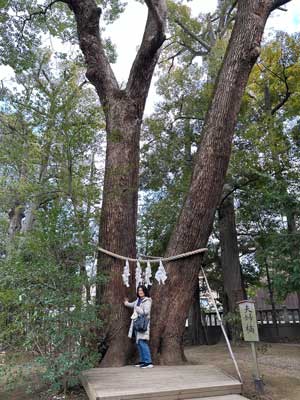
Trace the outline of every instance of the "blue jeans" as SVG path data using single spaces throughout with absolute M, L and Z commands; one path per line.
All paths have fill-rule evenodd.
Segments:
M 140 362 L 150 364 L 152 363 L 150 349 L 148 343 L 148 341 L 146 340 L 139 339 L 137 343 L 138 350 L 139 352 Z

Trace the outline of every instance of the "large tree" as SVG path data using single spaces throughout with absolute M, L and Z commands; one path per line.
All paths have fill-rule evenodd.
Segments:
M 103 202 L 100 226 L 100 244 L 114 252 L 135 256 L 135 251 L 140 127 L 145 103 L 153 72 L 164 37 L 166 10 L 165 0 L 145 0 L 148 10 L 148 16 L 143 39 L 130 73 L 125 89 L 120 88 L 105 53 L 99 27 L 101 11 L 94 0 L 64 0 L 75 16 L 79 41 L 87 66 L 87 77 L 96 89 L 104 109 L 107 128 L 107 147 Z M 195 249 L 206 245 L 212 226 L 215 210 L 219 201 L 230 156 L 233 133 L 243 94 L 249 74 L 259 54 L 261 39 L 267 18 L 272 11 L 290 0 L 240 0 L 232 35 L 216 82 L 214 94 L 204 124 L 201 141 L 194 162 L 194 167 L 190 187 L 179 218 L 176 224 L 167 249 L 167 254 L 171 255 Z M 179 362 L 183 359 L 182 339 L 186 318 L 198 280 L 200 256 L 167 264 L 169 279 L 166 286 L 154 289 L 153 349 L 155 357 L 161 353 L 161 361 L 166 363 Z M 102 365 L 121 365 L 125 363 L 130 350 L 125 339 L 127 328 L 127 314 L 121 304 L 124 291 L 120 279 L 122 264 L 108 257 L 99 256 L 98 269 L 108 271 L 108 281 L 98 293 L 98 300 L 110 305 L 107 314 L 113 317 L 106 320 L 104 338 L 107 349 Z
M 114 74 L 101 33 L 102 28 L 100 20 L 103 11 L 110 10 L 110 14 L 118 13 L 123 6 L 119 1 L 101 2 L 102 9 L 95 0 L 66 0 L 47 2 L 38 6 L 26 5 L 26 0 L 19 6 L 11 1 L 11 8 L 23 6 L 28 15 L 20 27 L 25 40 L 29 34 L 25 27 L 36 18 L 43 16 L 49 17 L 51 26 L 72 27 L 69 19 L 65 22 L 63 16 L 69 14 L 61 7 L 61 3 L 65 3 L 74 15 L 77 29 L 78 42 L 84 56 L 87 68 L 86 75 L 97 91 L 105 115 L 107 136 L 105 168 L 99 241 L 99 245 L 114 252 L 134 257 L 136 253 L 136 235 L 139 167 L 139 146 L 141 125 L 146 101 L 154 70 L 160 53 L 160 49 L 165 39 L 165 30 L 167 9 L 165 0 L 145 0 L 148 13 L 142 40 L 131 69 L 125 89 L 120 86 Z M 121 305 L 125 292 L 119 279 L 123 264 L 99 253 L 98 262 L 98 271 L 101 276 L 106 271 L 106 284 L 97 287 L 97 303 L 110 305 L 102 311 L 107 315 L 104 330 L 101 334 L 101 347 L 107 349 L 102 365 L 120 365 L 125 363 L 129 352 L 129 345 L 124 345 L 128 326 L 128 315 Z M 117 331 L 120 342 L 114 341 Z M 57 18 L 61 12 L 61 21 Z
M 260 52 L 260 44 L 267 19 L 271 12 L 289 1 L 254 0 L 250 2 L 246 0 L 239 0 L 238 5 L 237 16 L 230 40 L 216 83 L 213 97 L 204 124 L 201 142 L 195 157 L 195 163 L 190 186 L 185 202 L 170 240 L 167 250 L 167 255 L 182 253 L 196 248 L 205 246 L 212 228 L 216 208 L 220 198 L 230 157 L 233 134 L 242 98 L 250 72 Z M 168 263 L 167 268 L 169 279 L 166 287 L 156 287 L 154 294 L 154 315 L 152 329 L 152 345 L 154 356 L 161 355 L 161 363 L 178 363 L 184 359 L 182 338 L 187 314 L 191 304 L 195 288 L 198 283 L 198 275 L 201 259 L 198 255 L 189 259 Z
M 135 257 L 136 251 L 136 234 L 139 166 L 139 148 L 140 132 L 145 104 L 154 70 L 165 36 L 166 5 L 164 0 L 145 1 L 148 7 L 148 17 L 142 42 L 131 69 L 125 90 L 120 88 L 114 75 L 104 51 L 99 32 L 99 19 L 100 13 L 94 1 L 87 1 L 70 1 L 69 5 L 76 17 L 79 41 L 87 63 L 87 77 L 94 84 L 104 109 L 106 120 L 107 144 L 99 243 L 103 247 L 117 253 Z M 102 365 L 121 365 L 126 362 L 130 349 L 128 341 L 126 341 L 128 325 L 128 313 L 122 308 L 122 299 L 125 293 L 120 280 L 123 263 L 110 258 L 100 253 L 98 260 L 98 272 L 106 271 L 108 275 L 108 282 L 97 290 L 97 302 L 110 306 L 106 311 L 106 320 L 103 340 L 107 349 Z

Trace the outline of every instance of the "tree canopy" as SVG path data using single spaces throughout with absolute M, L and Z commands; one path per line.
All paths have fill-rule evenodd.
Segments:
M 116 23 L 126 8 L 125 2 L 117 0 L 16 1 L 0 0 L 0 61 L 14 70 L 14 78 L 1 84 L 0 97 L 0 345 L 12 354 L 23 349 L 34 355 L 35 362 L 40 363 L 43 379 L 54 390 L 66 390 L 77 383 L 80 370 L 97 365 L 124 365 L 131 356 L 131 345 L 127 342 L 128 314 L 122 305 L 122 297 L 134 294 L 134 266 L 130 265 L 132 286 L 127 290 L 121 282 L 123 263 L 98 253 L 98 245 L 124 255 L 148 254 L 159 257 L 192 250 L 208 243 L 209 251 L 205 258 L 197 257 L 167 264 L 168 282 L 164 288 L 154 284 L 152 290 L 154 300 L 153 355 L 166 364 L 183 360 L 182 339 L 186 317 L 199 286 L 198 278 L 200 265 L 206 268 L 209 278 L 224 304 L 229 300 L 227 312 L 234 312 L 235 290 L 241 296 L 252 296 L 261 286 L 270 292 L 271 302 L 281 302 L 290 293 L 300 293 L 299 213 L 300 63 L 299 34 L 279 31 L 262 40 L 264 26 L 271 12 L 290 1 L 218 1 L 216 10 L 194 16 L 187 1 L 146 0 L 141 2 L 147 11 L 144 31 L 126 84 L 117 81 L 113 65 L 117 59 L 117 49 L 105 30 L 109 24 Z M 144 109 L 155 68 L 157 101 L 152 113 L 144 118 Z M 74 51 L 55 51 L 47 46 L 48 36 L 62 45 L 71 44 Z M 229 288 L 225 276 L 227 272 L 239 287 Z M 234 261 L 235 269 L 227 269 L 228 253 Z

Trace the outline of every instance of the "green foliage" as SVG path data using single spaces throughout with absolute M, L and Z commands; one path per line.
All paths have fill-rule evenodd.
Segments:
M 44 1 L 34 2 L 27 0 L 18 1 L 16 0 L 8 0 L 1 3 L 0 12 L 0 34 L 1 38 L 0 47 L 0 59 L 1 63 L 11 66 L 15 71 L 19 73 L 30 68 L 36 61 L 36 55 L 45 40 L 46 35 L 50 35 L 63 43 L 78 43 L 76 23 L 73 13 L 65 2 L 55 2 L 49 7 L 50 1 Z M 106 25 L 114 22 L 125 9 L 126 3 L 119 0 L 103 0 L 98 3 L 102 10 L 101 27 L 104 31 Z M 106 39 L 105 46 L 110 59 L 113 63 L 116 58 L 116 53 L 113 45 L 109 39 Z
M 140 243 L 145 252 L 160 255 L 164 252 L 174 225 L 176 221 L 190 183 L 191 169 L 196 144 L 199 139 L 199 129 L 203 123 L 204 109 L 207 105 L 206 98 L 202 95 L 200 79 L 201 73 L 198 68 L 192 66 L 187 70 L 180 68 L 173 69 L 169 74 L 162 76 L 158 83 L 158 89 L 163 99 L 157 106 L 155 113 L 145 121 L 143 133 L 143 140 L 141 170 L 141 188 L 147 193 L 143 198 L 143 208 L 140 223 Z
M 278 32 L 273 39 L 263 45 L 260 59 L 252 71 L 242 105 L 233 145 L 233 150 L 227 180 L 234 189 L 238 233 L 241 261 L 246 287 L 252 290 L 256 286 L 263 285 L 265 270 L 262 256 L 272 259 L 271 276 L 277 297 L 281 298 L 293 291 L 298 291 L 300 257 L 297 250 L 296 240 L 299 228 L 299 120 L 300 94 L 298 77 L 300 56 L 299 35 Z M 209 16 L 201 16 L 197 19 L 193 19 L 187 6 L 172 2 L 170 6 L 170 30 L 172 39 L 164 51 L 162 69 L 158 83 L 158 92 L 162 99 L 151 117 L 146 120 L 143 137 L 141 186 L 143 190 L 144 205 L 141 218 L 140 243 L 150 253 L 161 255 L 165 249 L 174 224 L 177 219 L 188 188 L 193 161 L 193 155 L 200 141 L 205 113 L 208 107 L 217 73 L 224 54 L 231 27 L 230 23 L 222 34 L 209 41 L 209 32 L 214 32 L 214 27 L 208 27 Z M 216 250 L 208 254 L 207 262 L 214 264 L 209 266 L 210 280 L 215 282 L 215 289 L 222 293 L 222 284 L 218 263 L 219 250 L 217 245 Z M 188 31 L 210 44 L 211 49 L 202 59 L 201 66 L 192 63 L 195 57 L 195 50 L 200 43 Z M 221 13 L 231 5 L 231 1 L 219 3 Z M 268 237 L 267 243 L 262 250 L 259 243 L 260 237 Z M 287 226 L 294 222 L 296 232 L 290 232 Z M 211 240 L 218 242 L 217 226 Z M 175 22 L 178 18 L 185 25 L 186 30 Z M 291 94 L 285 102 L 287 91 Z M 185 56 L 189 50 L 189 58 Z
M 9 350 L 35 352 L 39 356 L 35 359 L 42 367 L 40 371 L 42 380 L 51 385 L 52 390 L 58 390 L 72 386 L 78 382 L 78 373 L 83 369 L 94 366 L 97 362 L 99 355 L 95 350 L 91 351 L 90 344 L 96 342 L 96 331 L 100 326 L 99 311 L 93 302 L 86 300 L 85 288 L 95 284 L 95 277 L 89 277 L 81 272 L 82 255 L 86 254 L 87 249 L 82 248 L 74 222 L 74 215 L 71 209 L 66 204 L 55 202 L 46 209 L 38 213 L 35 229 L 25 237 L 21 235 L 10 250 L 10 254 L 0 264 L 1 273 L 0 294 L 1 310 L 0 343 Z
M 241 247 L 255 248 L 254 257 L 249 255 L 249 260 L 262 277 L 265 273 L 265 265 L 268 264 L 272 282 L 277 300 L 283 300 L 288 293 L 299 290 L 298 286 L 300 257 L 296 243 L 298 233 L 299 199 L 299 146 L 297 142 L 299 99 L 300 89 L 296 79 L 300 63 L 300 48 L 298 44 L 298 34 L 290 35 L 280 32 L 277 36 L 263 47 L 261 57 L 251 74 L 240 115 L 229 172 L 234 185 L 240 189 L 236 193 L 239 206 L 237 212 L 239 229 L 242 234 L 240 238 Z M 292 94 L 285 102 L 287 90 Z
M 41 52 L 38 61 L 30 70 L 16 76 L 17 87 L 13 89 L 4 88 L 3 94 L 2 111 L 0 107 L 1 135 L 0 164 L 1 163 L 0 197 L 3 210 L 8 210 L 17 199 L 20 204 L 29 204 L 30 201 L 42 203 L 59 196 L 71 199 L 78 214 L 85 201 L 89 211 L 92 202 L 99 198 L 100 194 L 96 183 L 100 178 L 99 171 L 95 168 L 93 156 L 101 143 L 101 129 L 104 125 L 100 108 L 93 105 L 96 98 L 93 90 L 82 81 L 83 71 L 74 63 L 56 60 L 56 72 L 52 64 L 53 60 L 49 52 Z
M 232 7 L 234 1 L 220 1 L 214 13 L 200 14 L 196 17 L 193 17 L 189 6 L 181 1 L 176 1 L 168 0 L 169 39 L 164 50 L 163 67 L 171 68 L 181 64 L 188 67 L 201 57 L 201 62 L 205 67 L 207 71 L 207 78 L 213 81 L 217 75 L 219 68 L 221 64 L 233 24 L 235 12 L 235 7 Z
M 300 253 L 298 244 L 299 238 L 299 233 L 288 233 L 284 230 L 276 230 L 276 231 L 264 233 L 257 240 L 258 243 L 257 258 L 261 266 L 263 267 L 267 264 L 269 268 L 272 281 L 272 285 L 275 290 L 276 297 L 279 302 L 284 300 L 289 293 L 298 292 L 300 291 Z
M 231 340 L 235 343 L 239 342 L 243 337 L 241 318 L 239 311 L 234 311 L 236 312 L 229 312 L 224 316 L 224 320 L 225 324 L 228 324 L 230 328 Z
M 40 51 L 36 56 L 36 61 L 30 68 L 16 75 L 16 87 L 12 88 L 3 87 L 3 98 L 0 111 L 1 129 L 0 168 L 1 172 L 0 189 L 0 224 L 1 246 L 0 273 L 1 277 L 0 290 L 0 343 L 11 352 L 29 352 L 35 355 L 32 365 L 40 374 L 42 379 L 53 390 L 65 390 L 77 383 L 79 371 L 95 365 L 99 360 L 96 333 L 101 325 L 99 317 L 100 311 L 94 303 L 91 290 L 96 283 L 94 268 L 98 226 L 101 170 L 95 165 L 96 149 L 100 157 L 103 122 L 101 109 L 95 105 L 96 95 L 84 79 L 80 63 L 67 61 L 46 51 Z M 7 379 L 13 383 L 16 377 L 13 358 L 7 365 L 10 372 L 5 371 Z M 13 218 L 20 213 L 20 226 L 15 226 Z
M 139 243 L 147 252 L 160 255 L 164 252 L 189 186 L 192 169 L 194 155 L 201 138 L 201 131 L 212 94 L 215 76 L 222 60 L 231 26 L 231 22 L 221 28 L 219 24 L 221 18 L 216 18 L 212 23 L 212 15 L 200 15 L 196 18 L 192 18 L 190 8 L 180 2 L 168 1 L 170 40 L 166 43 L 163 53 L 161 65 L 161 72 L 157 87 L 158 93 L 162 98 L 152 116 L 145 121 L 143 134 L 141 188 L 145 192 L 140 220 Z M 223 15 L 227 13 L 231 7 L 230 2 L 224 2 L 219 12 Z M 193 62 L 199 55 L 203 57 L 201 66 Z

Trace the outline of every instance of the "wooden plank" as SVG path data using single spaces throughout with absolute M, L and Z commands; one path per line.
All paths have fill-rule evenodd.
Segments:
M 219 396 L 208 397 L 195 399 L 193 400 L 250 400 L 248 399 L 247 399 L 243 396 L 235 394 L 231 395 Z
M 126 394 L 113 395 L 106 396 L 101 393 L 97 392 L 96 400 L 181 400 L 201 398 L 211 396 L 219 396 L 229 394 L 239 394 L 242 390 L 235 387 L 223 387 L 221 388 L 200 389 L 193 391 L 195 392 L 182 390 L 183 391 L 164 391 L 155 393 L 155 392 L 148 394 L 141 393 L 131 394 Z
M 97 400 L 96 392 L 93 390 L 93 386 L 89 383 L 89 381 L 85 375 L 84 374 L 80 374 L 80 380 L 90 400 Z
M 104 397 L 101 394 L 100 396 L 97 394 L 96 400 L 179 400 L 196 399 L 214 396 L 218 396 L 219 397 L 223 395 L 230 394 L 234 393 L 236 389 L 229 388 L 225 389 L 223 388 L 222 390 L 212 389 L 208 390 L 198 391 L 194 393 L 188 393 L 184 391 L 180 392 L 166 392 L 158 394 L 154 393 L 148 396 L 143 396 L 142 394 L 138 394 L 134 396 L 132 395 L 123 395 Z
M 132 367 L 110 368 L 98 368 L 85 371 L 81 374 L 81 380 L 90 400 L 180 400 L 212 396 L 217 396 L 241 393 L 241 385 L 239 381 L 225 374 L 211 366 L 195 365 L 187 365 L 183 366 L 174 366 L 170 367 L 156 366 L 152 369 L 145 370 Z

